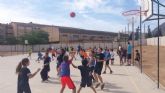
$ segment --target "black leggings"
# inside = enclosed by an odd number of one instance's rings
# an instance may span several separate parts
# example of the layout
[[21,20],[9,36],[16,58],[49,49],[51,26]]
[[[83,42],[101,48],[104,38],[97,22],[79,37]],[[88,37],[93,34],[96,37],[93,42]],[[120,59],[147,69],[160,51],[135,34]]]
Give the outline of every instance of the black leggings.
[[48,73],[50,71],[45,68],[43,68],[40,74],[43,81],[48,80]]

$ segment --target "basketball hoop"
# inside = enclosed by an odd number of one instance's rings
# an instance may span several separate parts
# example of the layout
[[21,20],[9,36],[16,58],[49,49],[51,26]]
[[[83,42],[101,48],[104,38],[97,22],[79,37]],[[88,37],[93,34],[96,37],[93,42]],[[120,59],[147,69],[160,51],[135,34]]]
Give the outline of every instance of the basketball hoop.
[[[122,15],[125,16],[128,22],[128,23],[132,23],[133,19],[132,21],[132,17],[136,18],[134,17],[139,16],[140,16],[140,14],[143,16],[147,16],[147,11],[133,10],[129,10],[124,12],[123,11]],[[136,19],[134,19],[134,23],[136,23]]]
[[140,15],[140,11],[141,13],[141,14],[146,16],[147,15],[147,11],[134,10],[128,10],[130,11],[126,11],[121,14],[124,16],[129,16]]
[[[148,0],[141,0],[141,4],[142,10],[137,9],[125,11],[121,14],[124,16],[125,16],[129,24],[131,22],[132,24],[132,21],[129,20],[132,20],[132,17],[136,18],[134,17],[139,16],[140,16],[140,13],[142,15],[143,19],[146,19],[150,14],[151,9],[150,8],[151,2]],[[137,21],[135,20],[134,20],[135,22]]]

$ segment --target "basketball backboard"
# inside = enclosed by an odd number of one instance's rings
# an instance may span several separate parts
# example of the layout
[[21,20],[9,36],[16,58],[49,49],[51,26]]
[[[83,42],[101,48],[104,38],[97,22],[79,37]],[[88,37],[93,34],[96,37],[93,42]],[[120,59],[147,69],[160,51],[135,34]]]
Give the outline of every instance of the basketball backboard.
[[141,11],[145,13],[142,17],[142,21],[144,21],[151,17],[153,13],[153,2],[150,0],[142,0],[140,1],[141,7]]

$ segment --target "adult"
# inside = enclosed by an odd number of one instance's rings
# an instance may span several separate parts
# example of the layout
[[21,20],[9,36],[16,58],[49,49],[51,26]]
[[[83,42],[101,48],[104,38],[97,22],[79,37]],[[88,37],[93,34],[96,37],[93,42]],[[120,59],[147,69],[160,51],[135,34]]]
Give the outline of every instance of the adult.
[[132,56],[131,58],[132,54],[132,44],[131,46],[130,42],[128,42],[127,51],[127,65],[130,66],[131,66],[131,60]]

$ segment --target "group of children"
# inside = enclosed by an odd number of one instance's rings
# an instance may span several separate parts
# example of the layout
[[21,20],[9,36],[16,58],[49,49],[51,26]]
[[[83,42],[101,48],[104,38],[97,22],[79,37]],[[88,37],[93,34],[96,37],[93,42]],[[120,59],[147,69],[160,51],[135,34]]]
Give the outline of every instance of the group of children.
[[[129,41],[128,44],[127,49],[126,49],[121,46],[119,46],[117,50],[117,54],[119,55],[120,61],[120,65],[124,65],[124,63],[127,63],[127,66],[131,66],[132,63],[131,60],[132,62],[132,55],[133,57],[132,53],[133,49],[131,48],[133,47],[130,43]],[[135,53],[135,60],[134,58],[133,60],[137,61],[135,62],[139,64],[140,62],[140,54],[138,50],[136,50]]]
[[[86,86],[91,88],[92,89],[94,93],[97,93],[95,89],[101,86],[101,89],[104,89],[104,85],[105,85],[101,76],[103,67],[105,61],[105,69],[103,73],[103,74],[107,74],[106,73],[107,68],[109,68],[110,72],[111,75],[113,72],[109,65],[109,61],[111,61],[112,66],[114,63],[114,58],[115,54],[113,51],[113,49],[107,49],[103,50],[102,48],[97,48],[89,49],[89,54],[87,54],[87,53],[84,49],[80,48],[78,52],[79,53],[77,53],[72,50],[71,53],[67,54],[66,49],[60,49],[52,52],[52,50],[51,49],[52,56],[52,60],[54,60],[53,58],[57,57],[57,64],[56,71],[57,69],[57,74],[60,78],[61,83],[62,87],[60,91],[60,93],[63,93],[66,86],[67,85],[69,89],[72,89],[72,93],[76,93],[76,87],[70,76],[70,65],[72,65],[75,69],[79,69],[81,74],[81,83],[77,93],[80,93],[81,89]],[[19,64],[16,69],[16,73],[18,74],[18,92],[16,93],[31,93],[30,87],[28,82],[30,77],[31,78],[33,77],[41,70],[39,69],[33,74],[32,75],[30,71],[27,67],[27,65],[28,67],[30,62],[28,58],[24,58]],[[49,76],[48,74],[50,70],[50,67],[51,57],[49,57],[49,52],[51,51],[46,51],[44,58],[41,52],[38,52],[38,57],[37,61],[42,60],[44,60],[44,64],[42,69],[40,73],[43,82],[48,81]],[[75,58],[75,54],[78,54],[81,58],[81,65],[77,66],[73,63],[73,59]],[[93,83],[95,83],[95,87],[94,88]],[[68,58],[71,57],[71,59]]]

